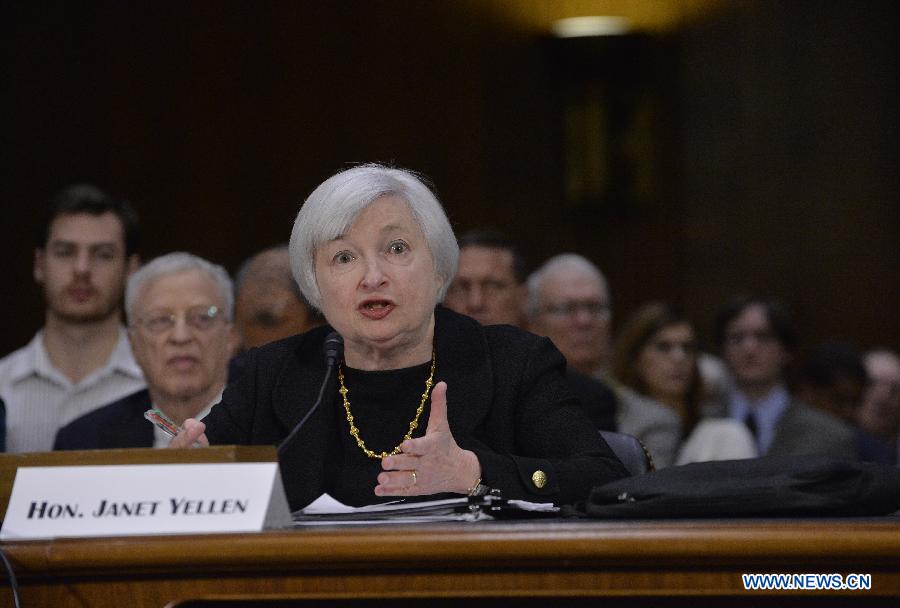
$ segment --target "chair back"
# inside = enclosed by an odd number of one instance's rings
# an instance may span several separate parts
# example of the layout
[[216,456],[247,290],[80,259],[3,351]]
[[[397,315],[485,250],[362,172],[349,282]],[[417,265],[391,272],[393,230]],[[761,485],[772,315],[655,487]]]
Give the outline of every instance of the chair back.
[[631,475],[639,475],[655,469],[650,453],[642,443],[636,437],[623,433],[601,430],[600,434]]

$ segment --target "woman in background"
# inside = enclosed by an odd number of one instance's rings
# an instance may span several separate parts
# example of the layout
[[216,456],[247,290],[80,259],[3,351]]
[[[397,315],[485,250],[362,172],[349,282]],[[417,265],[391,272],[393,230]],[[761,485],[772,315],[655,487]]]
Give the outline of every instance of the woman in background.
[[698,348],[693,325],[682,315],[667,303],[653,302],[642,307],[631,316],[618,335],[613,364],[613,373],[618,380],[639,393],[675,410],[681,419],[683,439],[676,456],[675,464],[713,460],[721,460],[756,457],[758,453],[754,438],[742,423],[722,418],[701,418],[700,405],[703,388],[698,362]]

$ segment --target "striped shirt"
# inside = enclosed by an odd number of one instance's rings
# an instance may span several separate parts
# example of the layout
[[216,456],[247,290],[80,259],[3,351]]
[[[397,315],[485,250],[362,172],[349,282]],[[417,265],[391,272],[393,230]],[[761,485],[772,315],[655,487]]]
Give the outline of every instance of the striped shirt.
[[120,327],[118,340],[106,364],[74,384],[52,364],[43,342],[43,331],[39,331],[29,344],[0,360],[0,398],[6,403],[6,447],[8,452],[51,451],[58,429],[82,415],[144,388],[145,384],[142,373],[133,357],[125,329]]

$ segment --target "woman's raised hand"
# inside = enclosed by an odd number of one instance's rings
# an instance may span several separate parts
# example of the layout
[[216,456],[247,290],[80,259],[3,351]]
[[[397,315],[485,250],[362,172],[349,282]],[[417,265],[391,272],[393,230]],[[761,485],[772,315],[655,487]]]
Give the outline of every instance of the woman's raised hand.
[[436,383],[431,395],[431,407],[425,436],[404,441],[401,445],[402,453],[382,458],[383,472],[378,475],[375,494],[379,496],[402,496],[427,495],[448,492],[464,494],[475,485],[481,476],[481,467],[476,455],[471,451],[460,449],[451,432],[447,419],[446,382]]

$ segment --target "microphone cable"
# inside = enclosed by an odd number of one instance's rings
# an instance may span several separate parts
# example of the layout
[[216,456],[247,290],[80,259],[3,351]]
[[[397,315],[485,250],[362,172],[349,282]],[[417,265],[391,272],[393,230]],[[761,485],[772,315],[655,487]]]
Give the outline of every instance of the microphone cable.
[[279,457],[283,454],[286,447],[303,427],[308,419],[317,409],[321,403],[327,386],[333,370],[342,355],[343,349],[343,338],[336,332],[332,331],[327,335],[323,346],[326,362],[326,372],[316,401],[303,418],[295,426],[290,433],[277,447],[277,453]]
[[22,604],[21,601],[21,597],[16,576],[11,563],[2,548],[0,548],[0,557],[4,565],[10,585],[14,601],[15,608],[21,608]]

